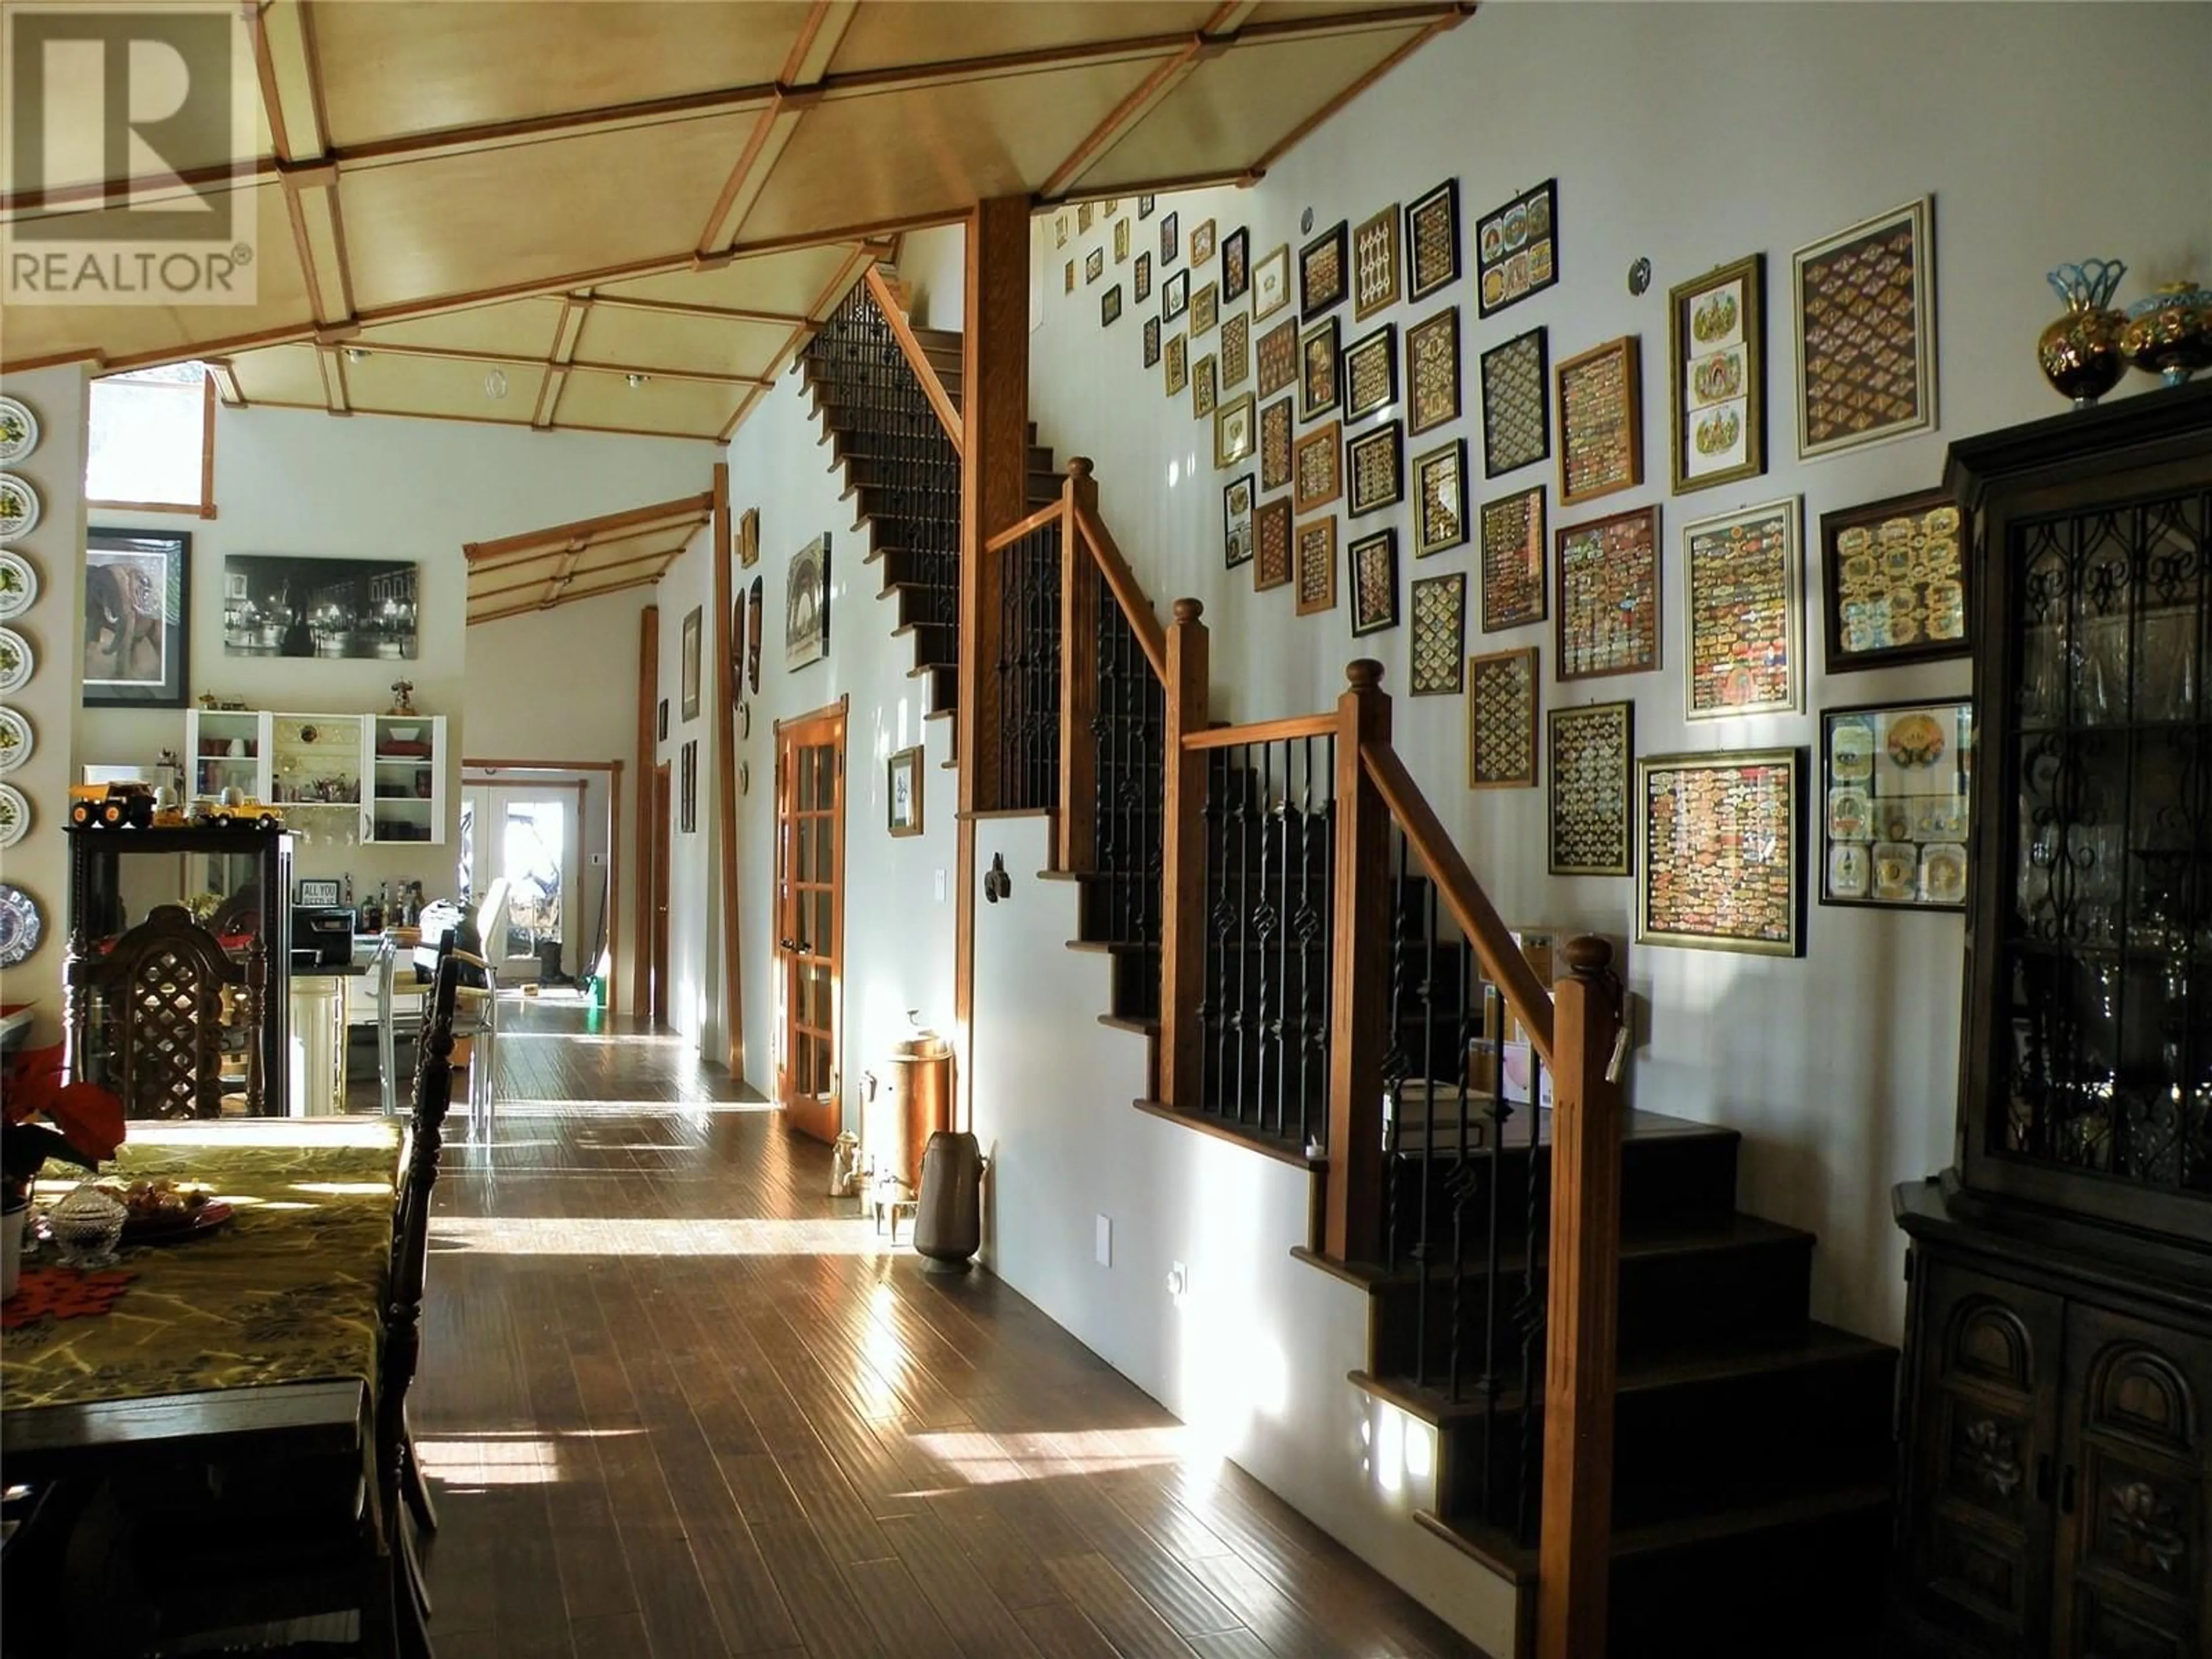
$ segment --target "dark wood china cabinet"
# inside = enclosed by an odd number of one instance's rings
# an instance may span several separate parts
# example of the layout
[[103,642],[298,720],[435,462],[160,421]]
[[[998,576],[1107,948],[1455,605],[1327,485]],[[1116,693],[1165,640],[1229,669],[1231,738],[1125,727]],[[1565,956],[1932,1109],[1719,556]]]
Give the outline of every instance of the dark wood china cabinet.
[[1974,787],[1965,1017],[1955,1167],[1896,1190],[1895,1213],[1909,1236],[1910,1297],[1902,1403],[1895,1628],[1904,1651],[1936,1655],[2203,1659],[2212,1649],[2212,384],[2155,391],[1954,444],[1947,477],[1973,525],[1974,688],[1982,745]]

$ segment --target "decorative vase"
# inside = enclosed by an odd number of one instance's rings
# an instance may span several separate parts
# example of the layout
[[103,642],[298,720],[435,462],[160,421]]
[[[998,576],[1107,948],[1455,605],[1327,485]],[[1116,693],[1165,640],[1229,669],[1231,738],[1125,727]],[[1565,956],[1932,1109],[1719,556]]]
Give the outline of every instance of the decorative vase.
[[925,1272],[965,1273],[981,1241],[981,1187],[985,1162],[974,1133],[939,1130],[930,1136],[923,1155],[922,1183],[913,1235],[914,1249],[925,1258]]
[[2038,362],[2050,384],[2079,409],[2087,409],[2120,381],[2127,367],[2119,344],[2127,319],[2109,304],[2126,269],[2119,260],[2089,259],[2079,264],[2063,264],[2048,273],[2046,280],[2068,307],[2068,312],[2044,330],[2039,340]]
[[2130,362],[2142,372],[2159,374],[2166,386],[2184,385],[2196,370],[2212,365],[2212,291],[2191,281],[2165,285],[2129,307],[2128,320],[2121,336],[2121,349]]
[[0,1301],[13,1297],[18,1289],[23,1243],[31,1206],[27,1200],[0,1211]]

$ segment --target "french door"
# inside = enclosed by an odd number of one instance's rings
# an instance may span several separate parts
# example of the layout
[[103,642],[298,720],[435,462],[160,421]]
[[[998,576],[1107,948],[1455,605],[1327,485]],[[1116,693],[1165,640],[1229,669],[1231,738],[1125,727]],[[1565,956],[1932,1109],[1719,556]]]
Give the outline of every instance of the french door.
[[495,935],[484,938],[485,953],[505,981],[538,979],[548,963],[570,975],[589,971],[580,954],[590,946],[577,926],[578,845],[583,788],[575,783],[468,784],[464,793],[473,809],[474,890],[482,898],[499,879],[506,882],[503,906],[494,921]]
[[791,1127],[823,1140],[833,1139],[842,1127],[840,1039],[845,715],[842,705],[780,725],[777,732],[776,934],[778,944],[777,1094]]

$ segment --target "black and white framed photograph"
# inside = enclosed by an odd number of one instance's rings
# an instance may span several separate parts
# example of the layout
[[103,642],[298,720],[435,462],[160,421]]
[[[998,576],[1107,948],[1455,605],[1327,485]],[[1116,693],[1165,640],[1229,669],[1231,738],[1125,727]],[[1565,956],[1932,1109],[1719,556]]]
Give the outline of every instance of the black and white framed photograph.
[[188,533],[94,527],[87,534],[83,645],[83,702],[86,707],[183,708],[187,702],[189,638],[188,604],[191,537]]
[[389,560],[295,557],[283,555],[230,555],[225,559],[224,651],[227,656],[414,660],[417,654],[418,565]]
[[825,532],[812,540],[793,557],[787,574],[786,646],[787,670],[795,670],[822,659],[826,653],[830,599],[827,574],[831,537]]

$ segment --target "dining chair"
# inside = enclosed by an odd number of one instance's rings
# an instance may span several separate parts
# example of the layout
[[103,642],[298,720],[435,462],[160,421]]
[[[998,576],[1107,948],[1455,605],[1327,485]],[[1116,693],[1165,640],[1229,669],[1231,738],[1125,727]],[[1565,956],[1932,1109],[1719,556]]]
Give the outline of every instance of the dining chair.
[[465,979],[481,978],[481,984],[462,983],[459,988],[455,1035],[470,1042],[466,1101],[471,1141],[487,1145],[491,1137],[496,1095],[498,1018],[498,975],[485,957],[456,949],[451,958],[467,970]]
[[397,1060],[398,1041],[403,1036],[419,1042],[427,991],[416,984],[412,955],[388,935],[380,939],[368,972],[374,989],[377,1021],[380,1109],[387,1117],[398,1112],[398,1076]]

